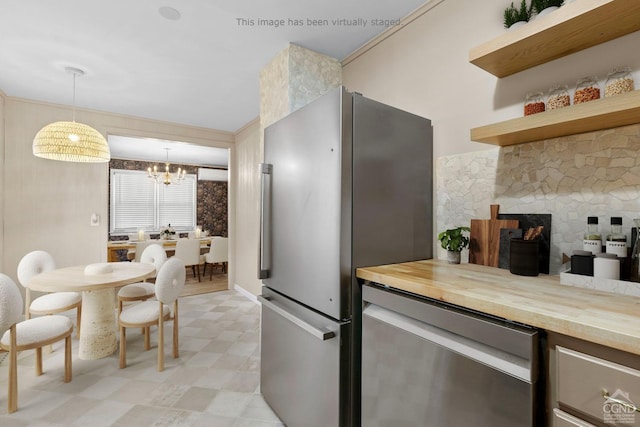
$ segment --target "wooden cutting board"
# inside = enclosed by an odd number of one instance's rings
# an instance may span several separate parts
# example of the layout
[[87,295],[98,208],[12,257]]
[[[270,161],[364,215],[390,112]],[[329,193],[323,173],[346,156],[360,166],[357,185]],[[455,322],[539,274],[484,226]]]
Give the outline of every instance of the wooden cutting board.
[[519,228],[519,221],[512,219],[498,219],[499,205],[490,205],[491,219],[472,219],[471,222],[469,256],[469,263],[498,267],[499,261],[500,229],[505,228]]

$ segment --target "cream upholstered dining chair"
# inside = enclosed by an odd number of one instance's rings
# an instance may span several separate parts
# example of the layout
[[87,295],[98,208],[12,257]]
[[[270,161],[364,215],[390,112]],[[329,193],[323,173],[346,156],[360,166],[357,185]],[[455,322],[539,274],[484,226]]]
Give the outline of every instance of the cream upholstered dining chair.
[[[126,285],[119,289],[117,294],[118,310],[119,314],[122,310],[124,302],[141,301],[147,300],[155,295],[155,289],[154,284],[146,281]],[[140,257],[140,263],[154,264],[155,272],[150,279],[154,279],[162,266],[166,262],[167,258],[166,252],[161,245],[155,243],[146,246]]]
[[200,246],[201,244],[199,239],[180,239],[176,242],[175,257],[181,259],[187,267],[191,265],[195,278],[197,268],[197,277],[200,282],[200,270],[199,266],[201,262],[200,253]]
[[226,272],[226,268],[228,260],[228,238],[219,236],[214,236],[212,239],[210,249],[208,253],[202,255],[201,260],[204,264],[203,274],[206,274],[207,264],[211,264],[210,280],[212,280],[213,271],[215,263],[222,263],[222,272]]
[[150,346],[149,327],[158,325],[158,348],[157,371],[164,371],[164,322],[170,319],[173,310],[173,358],[179,358],[178,341],[178,298],[184,286],[186,276],[185,265],[178,257],[172,257],[165,262],[158,273],[156,278],[155,289],[156,301],[146,301],[126,308],[118,315],[118,324],[120,332],[120,353],[119,364],[120,368],[126,368],[126,328],[132,327],[139,328],[144,328],[144,349],[148,350]]
[[59,313],[70,310],[77,309],[76,318],[76,336],[79,337],[81,325],[81,310],[82,296],[80,292],[56,292],[43,295],[31,300],[31,293],[28,285],[32,278],[41,273],[55,269],[56,265],[53,257],[47,251],[37,250],[28,253],[20,261],[17,268],[17,277],[19,282],[25,289],[25,318],[29,319],[34,315],[47,315]]
[[146,240],[142,242],[136,242],[136,247],[132,249],[127,253],[127,257],[129,261],[140,262],[140,259],[146,248],[152,245],[156,245],[158,244],[151,240]]
[[24,350],[36,349],[36,375],[40,376],[43,372],[42,365],[42,347],[65,339],[64,383],[70,382],[72,377],[71,336],[73,329],[73,323],[67,316],[55,315],[41,317],[20,321],[22,317],[22,297],[17,285],[10,277],[0,273],[0,351],[9,352],[8,399],[8,414],[16,411],[18,406],[17,385],[17,353]]

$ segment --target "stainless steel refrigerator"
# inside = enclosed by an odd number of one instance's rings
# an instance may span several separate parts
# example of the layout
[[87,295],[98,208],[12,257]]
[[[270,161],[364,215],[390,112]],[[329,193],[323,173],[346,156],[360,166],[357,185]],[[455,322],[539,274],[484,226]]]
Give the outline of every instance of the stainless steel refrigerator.
[[385,105],[339,87],[275,123],[265,129],[264,162],[261,166],[261,225],[259,277],[263,279],[261,339],[261,391],[266,401],[288,427],[331,427],[360,425],[361,288],[354,274],[358,267],[432,258],[432,128],[430,120]]

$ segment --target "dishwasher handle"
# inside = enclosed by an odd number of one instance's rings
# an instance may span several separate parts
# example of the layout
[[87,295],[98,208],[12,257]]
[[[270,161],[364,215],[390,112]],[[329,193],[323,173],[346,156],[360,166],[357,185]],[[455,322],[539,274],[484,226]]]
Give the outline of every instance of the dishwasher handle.
[[274,312],[307,332],[322,341],[326,341],[335,337],[335,332],[331,331],[322,330],[312,325],[296,316],[285,309],[277,305],[268,297],[259,296],[257,298],[263,306],[268,308]]
[[363,317],[368,317],[387,324],[405,332],[410,333],[448,350],[512,376],[522,381],[533,383],[535,374],[531,360],[526,359],[495,348],[423,322],[374,304],[369,303],[363,311]]

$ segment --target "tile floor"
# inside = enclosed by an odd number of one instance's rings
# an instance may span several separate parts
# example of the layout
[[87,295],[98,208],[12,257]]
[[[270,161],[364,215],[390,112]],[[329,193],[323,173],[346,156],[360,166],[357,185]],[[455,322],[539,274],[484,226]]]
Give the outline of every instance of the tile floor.
[[156,371],[157,337],[152,333],[152,349],[144,353],[142,336],[138,330],[127,330],[127,345],[128,367],[122,370],[118,368],[118,352],[101,360],[85,361],[77,359],[77,339],[73,344],[73,380],[68,384],[63,383],[63,352],[62,343],[55,344],[53,353],[45,355],[43,376],[34,376],[33,350],[25,352],[19,356],[18,385],[18,412],[7,415],[7,361],[0,362],[0,427],[39,426],[48,427],[89,426],[93,427],[190,426],[216,427],[237,426],[283,426],[259,393],[259,334],[260,312],[259,306],[234,290],[184,297],[180,298],[180,359],[171,357],[171,321],[165,324],[165,371]]

